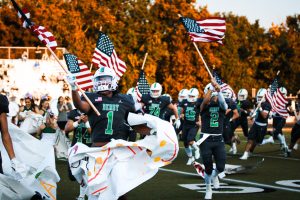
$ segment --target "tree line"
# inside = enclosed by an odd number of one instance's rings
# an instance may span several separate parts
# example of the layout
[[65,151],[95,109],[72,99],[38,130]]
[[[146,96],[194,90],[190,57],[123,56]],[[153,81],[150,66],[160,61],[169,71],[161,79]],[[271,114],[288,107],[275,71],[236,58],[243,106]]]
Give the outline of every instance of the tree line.
[[[232,13],[209,13],[207,7],[194,8],[195,0],[186,1],[156,0],[154,4],[147,0],[127,0],[107,1],[91,0],[87,1],[79,0],[17,0],[18,4],[30,11],[32,21],[39,25],[47,27],[55,36],[59,46],[64,47],[71,53],[75,54],[89,66],[96,43],[100,26],[104,33],[108,34],[114,44],[117,54],[127,65],[127,70],[119,84],[122,92],[126,92],[130,87],[135,87],[145,53],[149,52],[145,67],[145,72],[149,83],[158,82],[162,84],[164,92],[176,97],[179,91],[183,88],[197,87],[201,94],[203,89],[210,79],[202,62],[179,19],[178,14],[195,19],[202,19],[214,16],[226,17],[226,33],[223,41],[224,45],[220,45],[216,43],[197,43],[208,65],[218,71],[223,80],[229,84],[236,92],[241,88],[245,88],[249,91],[253,88],[268,87],[279,69],[281,84],[287,88],[289,93],[295,94],[299,89],[300,65],[300,42],[299,38],[300,20],[300,15],[288,16],[285,24],[273,25],[268,31],[261,27],[258,20],[254,23],[250,23],[246,17],[236,15]],[[33,37],[30,31],[23,29],[17,15],[9,0],[5,0],[0,3],[0,36],[1,46],[34,46],[41,45],[37,38]]]

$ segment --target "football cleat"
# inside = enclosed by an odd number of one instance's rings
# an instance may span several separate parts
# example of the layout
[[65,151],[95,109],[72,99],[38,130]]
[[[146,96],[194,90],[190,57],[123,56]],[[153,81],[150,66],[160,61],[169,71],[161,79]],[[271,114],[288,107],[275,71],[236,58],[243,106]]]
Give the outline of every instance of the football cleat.
[[195,160],[195,158],[193,157],[189,157],[188,161],[187,161],[186,165],[191,165]]
[[219,189],[220,187],[219,179],[218,178],[218,174],[216,170],[213,170],[212,175],[212,182],[215,189]]
[[241,160],[247,160],[249,157],[249,152],[247,152],[245,151],[242,157],[238,158]]

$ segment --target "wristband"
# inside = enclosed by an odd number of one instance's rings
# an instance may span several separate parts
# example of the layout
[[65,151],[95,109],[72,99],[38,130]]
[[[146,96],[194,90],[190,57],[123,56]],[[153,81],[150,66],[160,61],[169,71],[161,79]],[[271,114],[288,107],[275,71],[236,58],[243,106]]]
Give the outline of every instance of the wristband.
[[74,128],[78,127],[78,122],[76,120],[74,123],[73,121],[73,126]]
[[85,125],[87,129],[90,128],[91,128],[89,121],[88,120],[85,124]]

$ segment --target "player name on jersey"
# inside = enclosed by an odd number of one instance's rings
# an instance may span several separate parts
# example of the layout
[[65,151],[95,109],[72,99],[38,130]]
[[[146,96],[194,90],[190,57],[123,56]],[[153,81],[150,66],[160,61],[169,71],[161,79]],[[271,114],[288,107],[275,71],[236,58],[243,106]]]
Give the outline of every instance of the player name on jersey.
[[119,104],[103,104],[102,106],[102,110],[105,111],[118,111],[119,107]]

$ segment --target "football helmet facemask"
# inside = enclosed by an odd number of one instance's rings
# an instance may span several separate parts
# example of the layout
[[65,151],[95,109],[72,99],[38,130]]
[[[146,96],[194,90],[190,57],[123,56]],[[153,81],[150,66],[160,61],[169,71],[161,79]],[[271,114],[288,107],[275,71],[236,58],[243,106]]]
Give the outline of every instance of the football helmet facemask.
[[197,88],[191,88],[188,93],[188,96],[187,101],[190,102],[196,102],[199,95],[199,92]]
[[229,98],[229,99],[233,97],[233,94],[231,90],[229,89],[224,89],[222,92],[222,93],[224,97],[225,98]]
[[264,96],[267,91],[265,88],[260,88],[257,93],[256,98],[257,102],[260,102]]
[[156,98],[160,97],[162,92],[162,88],[161,84],[160,84],[156,82],[152,84],[150,88],[150,95],[152,98]]
[[180,90],[180,91],[178,95],[178,101],[181,102],[185,99],[187,99],[188,94],[189,90],[187,89],[184,89]]
[[243,101],[247,99],[248,95],[248,91],[245,89],[243,88],[239,90],[238,95],[238,99],[239,101]]
[[100,67],[95,73],[93,79],[93,88],[95,92],[110,91],[115,91],[118,85],[117,84],[117,80],[115,72],[111,69],[107,67]]

